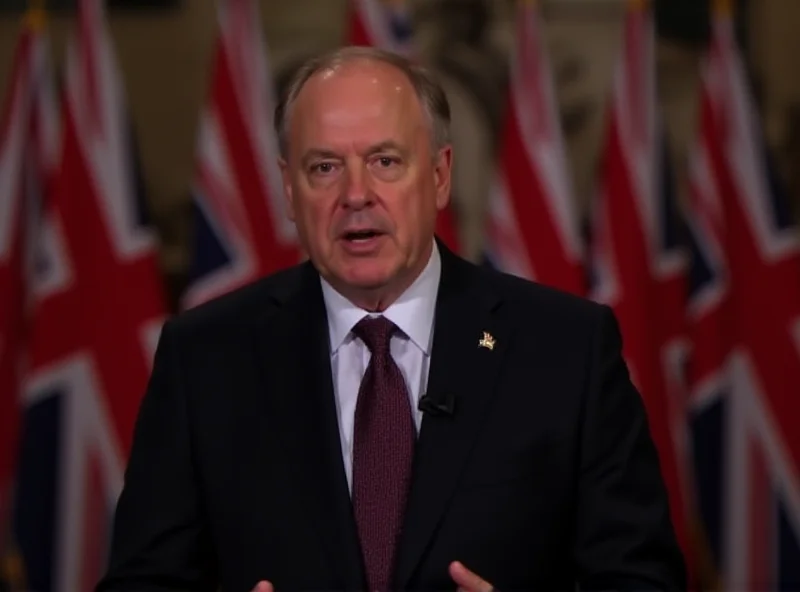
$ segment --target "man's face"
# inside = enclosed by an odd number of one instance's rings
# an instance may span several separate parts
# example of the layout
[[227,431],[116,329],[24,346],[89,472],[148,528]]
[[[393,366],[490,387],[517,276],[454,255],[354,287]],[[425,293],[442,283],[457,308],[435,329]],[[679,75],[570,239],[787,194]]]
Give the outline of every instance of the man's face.
[[372,302],[371,307],[381,308],[400,295],[422,270],[430,256],[437,212],[448,204],[450,185],[450,147],[433,154],[430,124],[412,86],[402,73],[390,65],[362,60],[316,74],[302,88],[292,109],[288,126],[288,155],[281,165],[290,218],[295,222],[303,245],[322,276],[347,297]]

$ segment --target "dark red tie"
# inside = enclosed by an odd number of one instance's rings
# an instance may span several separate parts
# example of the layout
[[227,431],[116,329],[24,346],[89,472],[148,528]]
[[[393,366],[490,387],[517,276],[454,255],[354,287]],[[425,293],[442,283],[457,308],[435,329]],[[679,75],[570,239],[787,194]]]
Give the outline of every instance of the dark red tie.
[[354,334],[364,342],[371,352],[371,357],[360,387],[355,411],[352,474],[352,499],[370,591],[385,591],[389,589],[394,562],[396,543],[400,533],[410,480],[416,432],[405,382],[401,372],[390,353],[390,340],[397,327],[385,317],[364,318],[353,329]]

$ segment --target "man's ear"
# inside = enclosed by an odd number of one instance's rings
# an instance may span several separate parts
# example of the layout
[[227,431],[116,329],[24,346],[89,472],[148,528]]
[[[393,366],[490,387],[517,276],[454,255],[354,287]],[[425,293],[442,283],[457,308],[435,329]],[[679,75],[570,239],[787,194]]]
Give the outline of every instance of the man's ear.
[[452,147],[448,145],[439,150],[434,166],[434,180],[436,188],[436,206],[439,211],[444,210],[450,202],[452,166]]
[[291,172],[287,162],[282,156],[278,161],[281,173],[282,182],[287,215],[290,221],[295,222],[296,214],[294,206],[293,193],[291,178]]

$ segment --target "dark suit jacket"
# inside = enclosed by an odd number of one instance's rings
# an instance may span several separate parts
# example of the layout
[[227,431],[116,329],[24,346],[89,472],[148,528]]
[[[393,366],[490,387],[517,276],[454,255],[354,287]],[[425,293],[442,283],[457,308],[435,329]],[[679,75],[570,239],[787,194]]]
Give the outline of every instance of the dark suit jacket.
[[[590,590],[686,589],[683,561],[673,533],[666,495],[642,402],[628,378],[616,322],[609,308],[469,264],[441,247],[442,264],[428,392],[454,395],[454,415],[423,418],[395,577],[396,590],[454,589],[446,568],[457,559],[502,590]],[[307,262],[170,320],[163,329],[150,385],[141,409],[123,491],[118,504],[109,571],[97,590],[249,590],[261,579],[271,580],[278,590],[364,590],[364,574],[342,461],[331,375],[326,315],[318,275]],[[494,349],[478,347],[484,331],[495,337]]]

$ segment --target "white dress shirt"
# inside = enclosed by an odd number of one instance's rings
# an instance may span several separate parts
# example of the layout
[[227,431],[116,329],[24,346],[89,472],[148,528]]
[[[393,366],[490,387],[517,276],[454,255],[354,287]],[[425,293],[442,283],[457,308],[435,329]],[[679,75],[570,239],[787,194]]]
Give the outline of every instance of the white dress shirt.
[[[420,396],[425,393],[433,335],[433,321],[441,271],[440,255],[434,242],[432,254],[425,268],[412,285],[390,306],[381,314],[393,322],[400,330],[391,338],[390,347],[392,356],[404,377],[417,430],[418,433],[423,415],[417,408]],[[352,486],[352,452],[354,417],[359,388],[371,355],[365,344],[352,333],[352,328],[363,318],[371,314],[353,304],[332,288],[326,281],[321,280],[329,327],[332,375],[337,408],[342,451],[348,486]]]

